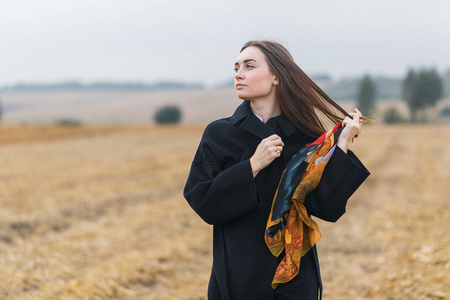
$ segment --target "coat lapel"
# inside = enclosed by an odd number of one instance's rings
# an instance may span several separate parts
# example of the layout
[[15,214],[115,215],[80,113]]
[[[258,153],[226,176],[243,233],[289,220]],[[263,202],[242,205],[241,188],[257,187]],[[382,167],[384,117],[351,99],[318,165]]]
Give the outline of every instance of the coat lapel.
[[277,116],[277,121],[280,127],[285,135],[288,136],[294,133],[296,130],[297,129],[293,123],[286,117],[284,113],[282,113],[278,118]]
[[269,126],[260,121],[253,113],[249,113],[246,119],[241,123],[241,127],[250,133],[259,137],[262,139],[266,138],[273,134],[275,134],[275,131]]
[[[262,139],[266,138],[271,135],[276,133],[273,128],[268,125],[262,122],[253,114],[251,110],[249,101],[244,100],[237,108],[231,118],[232,125],[235,125],[239,123],[239,121],[243,120],[240,124],[241,127],[248,132]],[[287,118],[283,113],[276,119],[284,134],[288,136],[295,132],[296,128]]]

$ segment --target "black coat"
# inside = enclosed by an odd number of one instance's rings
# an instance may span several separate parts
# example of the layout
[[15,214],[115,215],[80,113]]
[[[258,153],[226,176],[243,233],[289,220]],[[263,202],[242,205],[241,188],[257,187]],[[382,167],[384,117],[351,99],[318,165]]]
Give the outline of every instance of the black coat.
[[[274,291],[270,286],[280,259],[272,255],[265,243],[264,237],[266,224],[272,204],[273,197],[285,166],[294,154],[306,144],[315,140],[299,130],[282,114],[263,123],[252,113],[248,101],[244,101],[236,110],[232,116],[212,122],[206,128],[194,158],[184,191],[184,195],[192,208],[206,223],[214,225],[213,250],[213,265],[208,291],[208,299],[247,299],[270,300],[274,299]],[[305,206],[310,214],[327,221],[335,222],[344,214],[347,200],[367,177],[370,174],[355,155],[349,150],[347,154],[337,147],[325,169],[319,186],[306,197]],[[318,287],[321,287],[320,274],[315,246],[301,261],[300,273],[291,282],[279,285],[276,290],[284,293],[299,295],[297,299],[310,299],[307,294],[315,295],[317,300]],[[285,145],[281,155],[254,178],[249,160],[261,140],[275,133],[280,136]]]

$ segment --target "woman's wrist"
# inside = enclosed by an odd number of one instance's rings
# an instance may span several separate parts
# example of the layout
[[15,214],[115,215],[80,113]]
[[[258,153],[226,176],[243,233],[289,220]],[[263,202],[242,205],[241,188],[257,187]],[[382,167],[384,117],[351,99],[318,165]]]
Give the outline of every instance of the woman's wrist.
[[337,144],[337,145],[343,152],[347,153],[348,148],[350,141],[345,139],[338,139]]
[[254,159],[252,156],[250,159],[250,163],[253,175],[253,177],[257,177],[256,176],[259,172],[261,170],[257,169],[256,164],[254,161]]

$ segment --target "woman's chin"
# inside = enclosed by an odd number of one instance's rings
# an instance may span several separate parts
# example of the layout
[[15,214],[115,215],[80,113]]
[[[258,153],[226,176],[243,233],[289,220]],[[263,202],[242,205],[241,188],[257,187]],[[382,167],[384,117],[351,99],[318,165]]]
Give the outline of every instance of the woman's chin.
[[242,99],[243,100],[248,100],[248,94],[243,92],[244,91],[241,91],[237,90],[236,93],[238,98]]

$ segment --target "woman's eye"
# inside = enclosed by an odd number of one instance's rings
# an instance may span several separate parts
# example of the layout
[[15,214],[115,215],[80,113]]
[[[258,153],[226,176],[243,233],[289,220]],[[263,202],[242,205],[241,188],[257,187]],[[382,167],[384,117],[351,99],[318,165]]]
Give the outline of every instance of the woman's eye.
[[238,72],[239,68],[237,67],[235,67],[234,70],[236,72]]
[[253,68],[254,66],[250,64],[247,64],[246,67],[249,68]]

